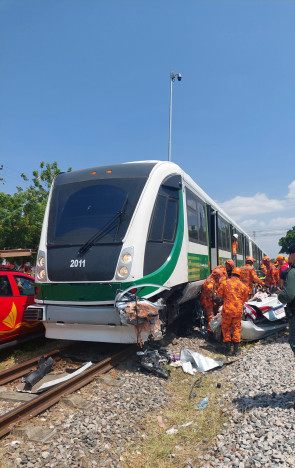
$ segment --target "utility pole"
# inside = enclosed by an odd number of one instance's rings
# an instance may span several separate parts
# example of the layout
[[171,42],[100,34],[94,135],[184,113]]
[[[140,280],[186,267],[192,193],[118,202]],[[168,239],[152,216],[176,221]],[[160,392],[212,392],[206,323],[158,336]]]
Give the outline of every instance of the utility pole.
[[171,162],[171,141],[172,121],[172,85],[176,77],[177,77],[178,81],[180,82],[182,79],[182,75],[179,73],[175,74],[172,70],[170,73],[170,98],[169,117],[169,132],[168,151],[168,161]]
[[253,240],[255,240],[256,236],[256,231],[253,231]]

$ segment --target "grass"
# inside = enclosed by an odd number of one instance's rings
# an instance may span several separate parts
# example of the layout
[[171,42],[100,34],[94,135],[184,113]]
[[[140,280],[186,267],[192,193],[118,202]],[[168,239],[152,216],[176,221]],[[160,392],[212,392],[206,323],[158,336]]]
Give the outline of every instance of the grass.
[[[193,390],[196,395],[189,400],[189,396],[193,383],[199,378],[200,374],[192,376],[183,373],[182,369],[172,369],[170,378],[165,384],[169,393],[174,397],[170,406],[155,414],[148,416],[146,422],[146,431],[140,442],[136,445],[130,445],[121,458],[123,468],[129,468],[133,467],[142,468],[157,467],[162,468],[186,466],[186,460],[190,459],[190,463],[194,466],[201,466],[198,456],[204,453],[214,437],[222,430],[222,426],[225,421],[225,416],[219,408],[217,400],[222,390],[216,387],[216,383],[222,381],[222,377],[218,371],[204,375],[200,387]],[[210,398],[207,405],[203,410],[195,410],[197,403],[206,397]],[[165,432],[172,427],[176,428],[178,433],[170,435]],[[189,426],[181,428],[180,426],[189,422],[193,422]]]

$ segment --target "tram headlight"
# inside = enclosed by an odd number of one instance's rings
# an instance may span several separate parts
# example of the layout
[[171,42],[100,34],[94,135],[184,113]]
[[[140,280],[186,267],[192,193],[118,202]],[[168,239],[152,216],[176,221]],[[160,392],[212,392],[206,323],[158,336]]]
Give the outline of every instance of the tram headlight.
[[45,262],[45,258],[43,257],[39,257],[38,262],[38,266],[43,267],[44,267]]
[[134,262],[134,250],[133,246],[129,246],[122,249],[118,259],[118,263],[116,269],[116,274],[115,276],[118,281],[125,280],[131,275],[133,260]]
[[132,260],[132,255],[130,253],[126,253],[124,254],[123,254],[121,258],[122,262],[126,264],[131,262]]
[[46,273],[44,269],[40,269],[40,271],[38,273],[38,277],[42,280],[44,280],[46,277]]
[[118,274],[122,277],[126,277],[127,276],[129,272],[127,267],[125,266],[121,266],[118,270]]
[[36,264],[36,279],[43,282],[47,281],[46,265],[46,261],[45,252],[43,251],[39,251]]

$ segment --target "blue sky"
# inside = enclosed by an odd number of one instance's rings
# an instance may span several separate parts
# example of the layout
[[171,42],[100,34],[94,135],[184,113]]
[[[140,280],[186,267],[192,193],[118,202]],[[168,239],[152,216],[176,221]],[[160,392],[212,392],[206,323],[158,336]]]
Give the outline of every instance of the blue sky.
[[183,74],[183,80],[173,85],[172,160],[177,163],[250,234],[255,231],[256,240],[271,256],[278,253],[277,241],[295,222],[295,182],[294,159],[295,97],[294,28],[295,6],[294,1],[270,0],[118,0],[0,0],[0,164],[4,164],[0,176],[7,182],[0,185],[1,192],[13,193],[21,181],[19,175],[22,171],[30,176],[40,163],[57,161],[63,171],[70,166],[74,169],[119,162],[152,159],[167,160],[168,136],[170,71]]

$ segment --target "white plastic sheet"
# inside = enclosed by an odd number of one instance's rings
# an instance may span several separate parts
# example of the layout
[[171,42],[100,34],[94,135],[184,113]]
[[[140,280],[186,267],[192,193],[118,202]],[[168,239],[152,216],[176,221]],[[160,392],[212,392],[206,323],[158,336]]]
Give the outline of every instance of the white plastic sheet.
[[192,375],[196,372],[205,372],[215,368],[222,367],[224,362],[215,360],[200,353],[194,351],[187,348],[182,348],[180,355],[180,361],[182,365],[183,371]]

